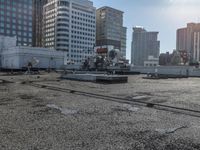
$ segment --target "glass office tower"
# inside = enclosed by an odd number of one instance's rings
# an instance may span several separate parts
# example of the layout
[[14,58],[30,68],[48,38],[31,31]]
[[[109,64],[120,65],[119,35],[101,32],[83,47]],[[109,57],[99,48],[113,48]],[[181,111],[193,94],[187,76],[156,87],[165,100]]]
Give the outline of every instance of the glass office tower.
[[32,46],[32,0],[0,0],[0,35],[9,36],[17,36],[17,45],[30,46]]
[[33,0],[33,32],[34,30],[33,35],[33,46],[36,47],[43,47],[42,43],[43,39],[42,35],[43,33],[42,29],[43,30],[42,24],[43,26],[43,7],[47,2],[47,0]]

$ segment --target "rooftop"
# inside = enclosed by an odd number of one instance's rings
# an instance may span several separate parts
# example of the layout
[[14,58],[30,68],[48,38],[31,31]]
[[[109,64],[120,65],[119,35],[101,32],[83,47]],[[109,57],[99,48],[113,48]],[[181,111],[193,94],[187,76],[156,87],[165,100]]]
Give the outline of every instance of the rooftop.
[[[61,80],[57,77],[61,76],[56,73],[49,73],[41,72],[41,74],[28,76],[24,75],[9,75],[4,73],[0,73],[0,146],[4,149],[50,149],[54,150],[75,149],[109,149],[113,150],[120,149],[152,149],[156,150],[165,149],[179,149],[183,150],[194,149],[199,149],[200,145],[200,134],[199,125],[200,117],[198,112],[175,111],[172,109],[152,106],[153,103],[198,111],[200,109],[199,90],[200,78],[157,80],[152,80],[142,79],[142,75],[129,76],[129,82],[125,84],[99,84],[84,82],[65,80]],[[136,102],[149,103],[148,107]],[[130,101],[122,101],[126,99]],[[111,97],[118,97],[114,99]]]

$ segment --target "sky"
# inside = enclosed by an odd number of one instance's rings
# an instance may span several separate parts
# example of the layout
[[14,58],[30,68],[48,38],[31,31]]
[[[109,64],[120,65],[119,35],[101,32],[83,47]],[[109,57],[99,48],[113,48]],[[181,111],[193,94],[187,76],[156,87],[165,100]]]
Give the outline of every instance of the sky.
[[103,6],[110,6],[117,9],[124,11],[124,26],[128,28],[127,33],[127,58],[130,59],[131,46],[132,34],[132,27],[136,26],[140,26],[144,27],[148,31],[158,31],[159,35],[158,39],[160,40],[160,51],[163,52],[168,52],[166,51],[172,52],[176,47],[176,30],[179,28],[186,27],[187,23],[194,22],[200,22],[200,0],[91,0],[96,8],[99,8]]

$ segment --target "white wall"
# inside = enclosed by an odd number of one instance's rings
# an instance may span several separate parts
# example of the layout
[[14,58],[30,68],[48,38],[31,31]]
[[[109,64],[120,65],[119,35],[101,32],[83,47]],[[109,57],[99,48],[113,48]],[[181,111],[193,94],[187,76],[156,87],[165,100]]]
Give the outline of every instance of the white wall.
[[65,52],[57,51],[49,49],[43,48],[22,47],[13,47],[15,48],[10,48],[2,53],[2,68],[9,69],[20,69],[27,66],[28,62],[32,62],[33,60],[34,59],[39,60],[39,63],[32,67],[41,68],[54,68],[58,69],[64,66],[64,58]]
[[151,67],[133,66],[135,67],[131,67],[131,71],[138,72],[139,72],[143,74],[151,73],[155,73],[156,70],[158,74],[175,75],[185,75],[189,74],[189,76],[196,77],[200,77],[200,69],[198,68],[197,68],[190,66],[163,66]]

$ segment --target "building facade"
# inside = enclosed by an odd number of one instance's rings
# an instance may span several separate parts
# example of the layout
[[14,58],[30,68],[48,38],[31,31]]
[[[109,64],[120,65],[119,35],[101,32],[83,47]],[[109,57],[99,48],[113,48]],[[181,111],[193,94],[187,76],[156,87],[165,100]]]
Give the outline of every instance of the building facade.
[[155,58],[152,56],[148,56],[148,60],[144,61],[144,66],[147,67],[155,67],[159,65],[159,58]]
[[144,29],[145,28],[139,27],[134,27],[133,29],[132,42],[131,59],[131,63],[137,66],[144,66],[144,62],[147,61],[149,56],[153,56],[155,58],[159,58],[160,48],[160,41],[158,41],[158,32],[149,32]]
[[91,56],[93,53],[93,49],[95,45],[96,25],[96,9],[91,1],[85,0],[48,0],[47,4],[44,6],[43,31],[43,39],[44,37],[43,43],[44,47],[50,48],[54,48],[57,50],[64,51],[68,52],[66,58],[70,61],[76,63],[80,63],[87,57]]
[[124,58],[126,58],[126,47],[127,33],[127,28],[126,27],[122,27],[121,36],[121,52]]
[[16,40],[17,42],[16,36],[12,37],[8,36],[1,36],[0,34],[0,70],[2,67],[2,52],[6,50],[11,47],[15,47],[16,45]]
[[32,0],[0,0],[0,35],[5,36],[16,36],[17,38],[17,45],[22,45],[31,46],[32,44]]
[[127,28],[123,27],[123,12],[110,7],[102,7],[97,10],[96,16],[97,20],[96,39],[96,46],[102,46],[109,45],[113,45],[115,49],[120,49],[124,56],[126,56],[126,29]]
[[176,39],[176,49],[179,50],[187,50],[188,49],[187,44],[187,28],[182,28],[177,30]]
[[199,36],[200,28],[200,23],[188,23],[186,28],[182,28],[177,30],[176,48],[179,51],[186,51],[188,53],[189,57],[189,62],[199,62],[200,60],[200,44],[199,46],[200,40]]
[[64,52],[62,51],[58,51],[46,48],[29,47],[25,46],[14,46],[16,47],[11,47],[2,52],[1,57],[1,68],[6,69],[21,69],[26,68],[29,63],[33,64],[32,65],[32,67],[42,69],[61,69],[64,65]]
[[196,31],[198,32],[194,32],[193,39],[194,37],[193,42],[193,60],[198,61],[196,62],[200,62],[200,31]]
[[159,57],[159,65],[164,66],[171,65],[171,54],[168,52],[164,53],[161,53]]
[[42,33],[43,17],[43,7],[47,2],[47,0],[34,0],[32,1],[33,5],[32,11],[33,19],[33,29],[34,33],[33,31],[32,45],[35,47],[43,47],[42,42]]

